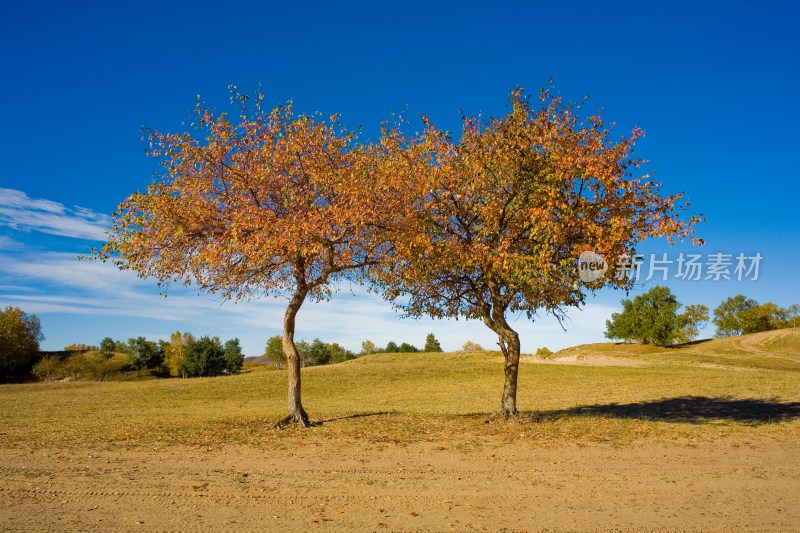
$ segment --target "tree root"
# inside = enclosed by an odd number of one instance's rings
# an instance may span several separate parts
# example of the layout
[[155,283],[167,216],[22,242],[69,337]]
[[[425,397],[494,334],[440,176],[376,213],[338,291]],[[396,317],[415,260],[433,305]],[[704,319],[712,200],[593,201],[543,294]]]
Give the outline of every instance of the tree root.
[[488,424],[499,419],[506,420],[517,419],[520,417],[520,413],[516,409],[513,413],[502,409],[501,409],[491,414],[486,420],[485,418],[484,423]]
[[299,412],[291,414],[276,422],[271,427],[271,429],[282,429],[291,426],[298,426],[306,428],[321,424],[317,423],[311,422],[306,412],[303,410]]

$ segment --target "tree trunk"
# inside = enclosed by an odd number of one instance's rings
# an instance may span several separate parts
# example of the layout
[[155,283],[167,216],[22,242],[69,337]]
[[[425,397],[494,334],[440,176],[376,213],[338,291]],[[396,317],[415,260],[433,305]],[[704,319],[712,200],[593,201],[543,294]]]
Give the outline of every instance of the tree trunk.
[[504,302],[499,286],[491,281],[487,282],[491,298],[490,303],[484,301],[481,307],[484,323],[498,335],[500,348],[505,358],[504,371],[505,380],[501,399],[500,408],[494,417],[510,418],[518,416],[516,404],[516,399],[520,352],[519,334],[509,326],[505,318],[505,312],[508,304]]
[[285,312],[283,337],[282,338],[282,348],[287,359],[288,381],[288,412],[286,417],[275,424],[276,427],[282,427],[291,424],[297,424],[307,428],[310,424],[309,418],[302,405],[301,396],[301,367],[299,354],[294,343],[295,323],[296,316],[306,296],[306,291],[297,291],[293,296]]
[[516,405],[517,386],[520,354],[520,343],[518,334],[513,330],[506,326],[499,335],[499,343],[503,352],[505,360],[504,371],[505,378],[500,407],[497,415],[505,418],[516,417],[518,413]]

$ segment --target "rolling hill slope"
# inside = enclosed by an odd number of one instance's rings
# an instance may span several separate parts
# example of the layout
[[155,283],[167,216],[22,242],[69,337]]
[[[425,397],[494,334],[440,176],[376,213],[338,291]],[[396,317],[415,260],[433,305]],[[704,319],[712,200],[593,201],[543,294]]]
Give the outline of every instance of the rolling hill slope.
[[680,364],[700,366],[717,366],[744,369],[764,369],[800,371],[800,328],[791,328],[735,337],[700,341],[673,347],[661,347],[649,345],[610,343],[587,344],[561,350],[554,355],[554,361],[565,360],[583,361],[589,363],[593,360],[608,358],[615,358],[641,364]]

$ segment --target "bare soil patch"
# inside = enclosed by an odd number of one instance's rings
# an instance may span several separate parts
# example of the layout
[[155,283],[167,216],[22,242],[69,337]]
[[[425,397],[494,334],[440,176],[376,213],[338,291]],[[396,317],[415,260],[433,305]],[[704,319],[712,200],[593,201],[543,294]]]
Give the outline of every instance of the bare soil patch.
[[12,531],[472,531],[601,530],[702,530],[706,531],[797,530],[800,526],[800,450],[792,441],[773,437],[743,441],[737,438],[705,443],[640,443],[623,447],[598,444],[541,446],[490,439],[478,446],[460,447],[457,438],[451,443],[420,442],[403,445],[375,442],[352,447],[334,439],[299,448],[260,449],[252,446],[111,448],[106,450],[0,449],[0,529]]

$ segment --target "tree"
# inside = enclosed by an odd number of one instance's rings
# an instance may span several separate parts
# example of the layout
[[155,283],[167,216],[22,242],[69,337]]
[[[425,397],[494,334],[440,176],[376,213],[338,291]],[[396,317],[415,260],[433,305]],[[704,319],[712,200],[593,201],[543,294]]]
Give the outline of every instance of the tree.
[[579,122],[579,106],[565,105],[544,90],[541,95],[542,107],[533,110],[521,89],[511,95],[511,110],[504,117],[486,122],[479,118],[464,118],[461,141],[457,142],[423,118],[425,129],[419,136],[405,137],[398,127],[384,128],[381,144],[386,147],[380,167],[406,184],[404,208],[396,214],[392,258],[373,271],[376,282],[406,315],[479,319],[496,334],[505,360],[505,378],[498,416],[517,416],[516,399],[521,339],[506,319],[508,313],[524,312],[532,320],[540,311],[563,318],[567,309],[584,303],[585,293],[605,284],[624,287],[632,285],[631,277],[615,277],[613,270],[589,285],[580,285],[575,261],[586,250],[592,251],[609,260],[634,252],[636,244],[648,237],[687,238],[697,217],[682,222],[675,206],[681,195],[661,196],[657,185],[645,176],[632,176],[643,161],[629,157],[634,141],[644,133],[635,128],[630,137],[614,142],[600,115]]
[[685,307],[684,312],[678,315],[679,332],[676,338],[678,342],[683,343],[695,340],[699,334],[699,331],[709,322],[709,308],[701,304],[693,304]]
[[790,327],[796,327],[799,323],[800,306],[794,304],[785,309],[770,301],[760,305],[757,301],[740,294],[726,299],[715,309],[713,322],[717,328],[716,337],[728,337],[737,335],[748,334]]
[[424,352],[435,353],[441,352],[443,351],[439,342],[435,337],[433,333],[427,334],[425,346],[423,350]]
[[115,351],[116,342],[110,337],[106,337],[101,340],[100,345],[100,349],[101,355],[107,359],[111,358]]
[[41,329],[41,324],[37,316],[33,314],[28,314],[16,307],[7,306],[0,314],[0,375],[9,374],[21,367],[25,368],[33,362],[39,350],[39,342],[44,339]]
[[159,366],[163,363],[163,354],[161,353],[157,344],[140,336],[140,337],[129,339],[127,352],[130,366],[138,372],[143,370],[155,368]]
[[114,352],[119,353],[127,353],[128,349],[128,345],[124,342],[120,340],[116,340],[115,343]]
[[405,342],[404,342],[398,347],[397,351],[401,353],[418,353],[419,349],[409,343]]
[[282,366],[286,364],[286,357],[283,351],[282,342],[282,337],[278,335],[269,338],[265,349],[265,356],[278,364],[278,366]]
[[379,260],[387,246],[379,237],[380,220],[393,213],[392,196],[379,198],[368,151],[355,143],[357,136],[341,127],[336,114],[327,122],[317,116],[296,116],[291,104],[267,110],[259,91],[252,106],[232,88],[232,101],[238,105],[239,123],[231,122],[226,114],[215,114],[198,102],[195,122],[196,133],[150,133],[151,155],[160,158],[166,172],[143,193],[133,194],[118,207],[108,243],[94,256],[101,259],[113,258],[118,266],[158,280],[161,285],[177,281],[229,299],[252,299],[268,294],[289,296],[284,317],[282,343],[288,370],[288,415],[278,425],[294,422],[308,427],[310,421],[301,401],[301,359],[294,341],[296,314],[307,299],[318,300],[330,297],[339,278],[359,280],[361,268]]
[[218,337],[203,336],[198,339],[189,342],[185,348],[185,356],[184,367],[188,375],[199,376],[212,376],[221,374],[226,366],[225,350]]
[[224,346],[225,358],[225,370],[229,373],[236,373],[240,372],[244,361],[244,356],[238,338],[227,340]]
[[328,345],[317,338],[311,342],[307,362],[309,366],[325,365],[329,363],[331,358],[331,353]]
[[348,350],[335,342],[328,345],[328,347],[330,354],[330,363],[338,363],[354,359],[355,355],[352,351]]
[[389,341],[386,346],[384,350],[384,352],[389,353],[397,353],[399,352],[399,348],[397,344],[393,341]]
[[183,333],[176,331],[170,335],[170,340],[164,351],[164,363],[169,374],[174,377],[181,376],[186,378],[187,370],[185,366],[186,350],[186,346],[191,342],[195,340],[194,336],[187,332]]
[[645,344],[668,345],[678,342],[687,342],[697,336],[701,324],[708,319],[708,307],[701,305],[688,306],[683,314],[676,313],[681,305],[669,289],[663,286],[656,286],[647,292],[637,296],[632,300],[626,299],[622,300],[623,312],[612,314],[611,319],[606,321],[606,337],[613,339],[632,340]]
[[361,355],[367,355],[377,353],[378,349],[373,342],[369,340],[362,341]]
[[743,326],[741,318],[741,313],[758,305],[757,301],[740,294],[728,298],[721,303],[714,311],[714,317],[713,322],[717,329],[716,337],[727,337],[739,335],[743,334]]
[[74,343],[65,346],[63,351],[84,351],[82,352],[91,351],[98,351],[99,349],[97,346],[80,343]]

